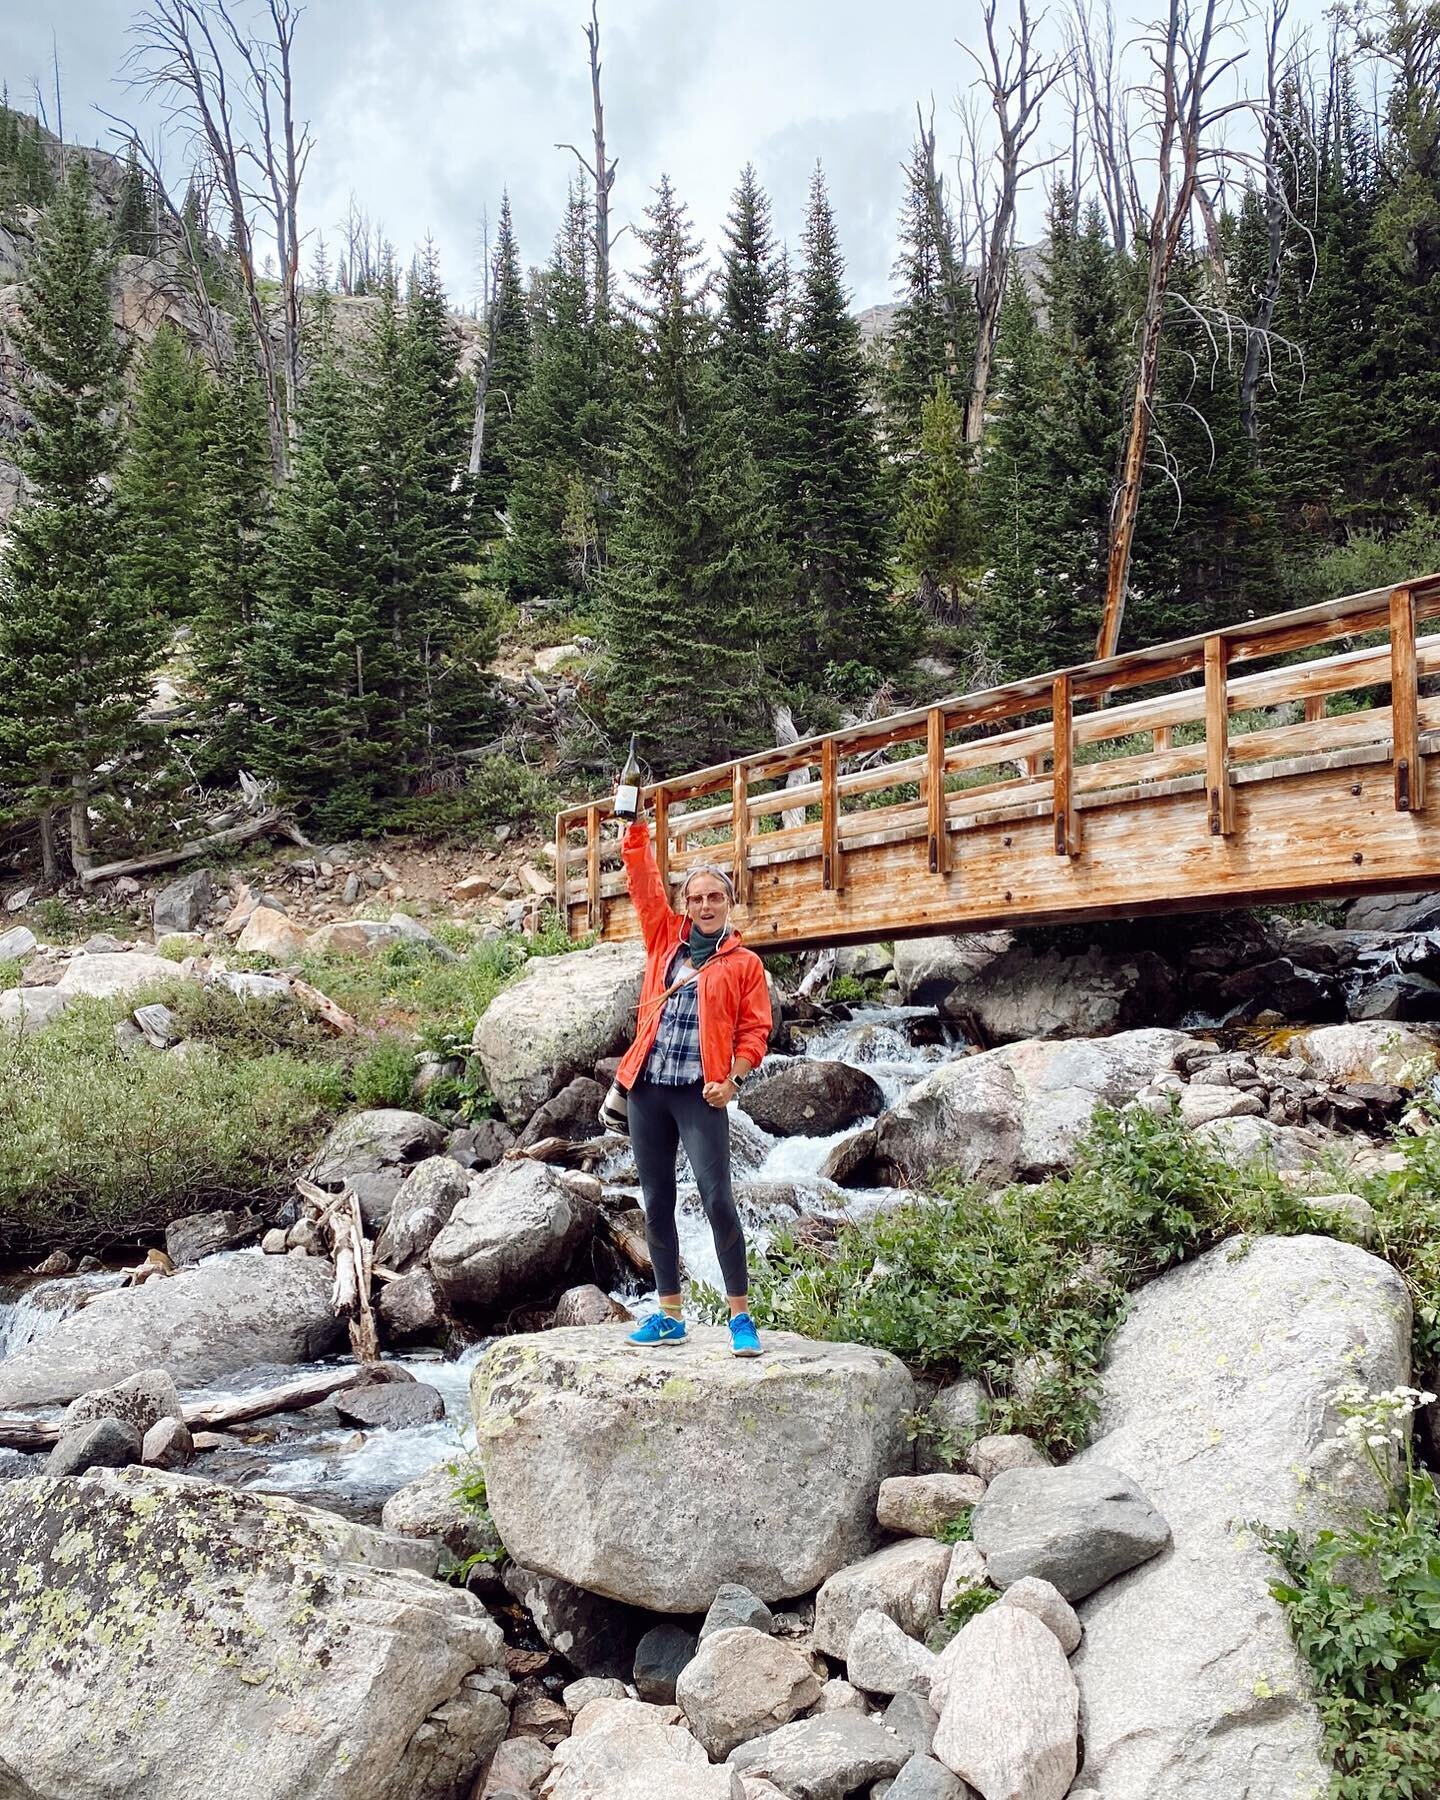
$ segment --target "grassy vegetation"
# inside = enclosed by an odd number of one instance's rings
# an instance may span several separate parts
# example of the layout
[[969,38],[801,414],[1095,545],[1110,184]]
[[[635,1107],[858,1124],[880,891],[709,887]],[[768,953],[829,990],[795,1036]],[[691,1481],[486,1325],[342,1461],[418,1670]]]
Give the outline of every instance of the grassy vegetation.
[[[255,1000],[176,979],[123,1002],[77,1001],[58,1020],[34,1036],[0,1035],[0,1250],[32,1252],[56,1246],[87,1249],[157,1233],[171,1218],[205,1207],[247,1204],[263,1207],[284,1195],[293,1173],[335,1118],[352,1107],[409,1106],[419,1048],[467,1049],[476,1018],[531,956],[575,948],[552,927],[535,940],[512,934],[472,947],[454,963],[441,962],[421,945],[401,944],[368,959],[354,956],[314,959],[306,976],[356,1014],[367,1030],[356,1038],[337,1038],[290,998]],[[117,1048],[114,1025],[147,999],[164,999],[184,1038],[201,1049],[189,1057]],[[422,1108],[440,1114],[484,1112],[488,1098],[474,1076],[431,1087]]]
[[[1098,1364],[1130,1291],[1167,1269],[1239,1234],[1314,1232],[1337,1235],[1337,1221],[1315,1213],[1263,1163],[1238,1169],[1190,1135],[1175,1115],[1100,1113],[1069,1176],[989,1198],[951,1181],[939,1181],[934,1193],[846,1228],[832,1247],[817,1250],[782,1232],[754,1262],[751,1307],[761,1325],[885,1348],[927,1371],[980,1377],[990,1393],[987,1428],[1027,1432],[1062,1457],[1085,1443],[1094,1417]],[[1378,1215],[1382,1252],[1406,1274],[1415,1299],[1417,1365],[1433,1367],[1440,1354],[1440,1131],[1406,1141],[1406,1173],[1373,1180],[1366,1191]]]
[[84,1250],[161,1231],[170,1219],[202,1207],[267,1203],[282,1191],[293,1165],[346,1100],[346,1083],[336,1065],[278,1051],[233,1058],[203,1054],[185,1059],[155,1053],[126,1056],[116,1047],[114,1004],[79,1000],[45,1030],[28,1037],[0,1035],[0,1249],[27,1252],[57,1245]]
[[21,983],[22,967],[19,961],[13,958],[0,958],[0,992],[16,987]]

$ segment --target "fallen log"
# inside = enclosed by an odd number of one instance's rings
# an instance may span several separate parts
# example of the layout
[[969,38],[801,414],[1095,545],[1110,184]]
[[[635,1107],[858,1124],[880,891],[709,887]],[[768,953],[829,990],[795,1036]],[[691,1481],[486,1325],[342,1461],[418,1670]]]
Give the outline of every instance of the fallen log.
[[298,977],[291,977],[290,990],[295,999],[309,1011],[313,1013],[339,1035],[355,1035],[360,1030],[356,1020],[321,991]]
[[644,1213],[637,1208],[623,1215],[602,1214],[599,1223],[615,1249],[647,1284],[654,1284],[654,1273],[644,1229]]
[[272,810],[235,826],[141,857],[80,868],[79,876],[83,889],[120,876],[143,874],[203,855],[214,849],[235,845],[263,835],[276,834],[286,836],[301,847],[313,848],[310,842],[283,811]]
[[[368,1378],[368,1369],[358,1366],[299,1377],[281,1386],[245,1395],[181,1404],[185,1423],[193,1429],[221,1429],[278,1413],[302,1410]],[[63,1421],[42,1421],[14,1415],[0,1416],[0,1447],[29,1451],[52,1448],[64,1432]]]

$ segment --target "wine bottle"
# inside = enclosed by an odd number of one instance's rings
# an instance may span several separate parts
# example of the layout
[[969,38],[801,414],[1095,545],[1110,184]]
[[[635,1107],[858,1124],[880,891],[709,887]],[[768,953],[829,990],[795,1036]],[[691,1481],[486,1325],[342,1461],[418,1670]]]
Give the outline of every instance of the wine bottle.
[[627,823],[633,821],[638,816],[641,779],[641,770],[636,748],[636,735],[632,734],[626,759],[619,776],[614,805],[614,814],[617,819]]

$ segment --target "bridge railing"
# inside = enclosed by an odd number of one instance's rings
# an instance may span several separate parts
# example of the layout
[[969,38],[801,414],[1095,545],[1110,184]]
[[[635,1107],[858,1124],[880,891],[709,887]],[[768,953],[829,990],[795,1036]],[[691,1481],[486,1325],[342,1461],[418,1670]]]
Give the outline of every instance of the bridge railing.
[[[740,907],[748,906],[757,870],[818,856],[823,889],[844,890],[847,855],[866,847],[917,840],[931,874],[949,873],[955,835],[978,825],[1051,815],[1054,854],[1072,859],[1082,853],[1084,813],[1152,795],[1197,792],[1197,828],[1222,837],[1233,832],[1235,785],[1308,768],[1391,759],[1395,808],[1415,812],[1426,806],[1424,751],[1440,749],[1440,700],[1422,698],[1421,681],[1440,672],[1440,636],[1420,635],[1419,625],[1440,616],[1440,574],[964,695],[663,780],[646,788],[660,870],[666,877],[699,860],[729,868]],[[608,798],[564,810],[555,819],[555,904],[570,929],[602,930],[607,900],[625,892],[616,837],[604,830],[613,805]],[[1352,648],[1236,676],[1235,668],[1340,643]],[[1358,697],[1380,688],[1389,702],[1360,706]],[[1158,688],[1141,700],[1123,701],[1126,691]],[[1383,641],[1353,648],[1353,640],[1379,635]]]

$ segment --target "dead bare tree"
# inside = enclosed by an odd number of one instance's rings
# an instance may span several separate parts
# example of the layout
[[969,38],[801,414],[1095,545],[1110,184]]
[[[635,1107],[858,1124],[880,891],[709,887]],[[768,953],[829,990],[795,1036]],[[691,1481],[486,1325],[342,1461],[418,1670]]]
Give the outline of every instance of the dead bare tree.
[[1034,36],[1045,15],[1030,16],[1029,0],[1018,0],[1018,25],[1009,29],[1007,45],[1002,49],[996,19],[998,0],[984,0],[982,15],[986,44],[985,59],[961,41],[960,47],[975,61],[1000,141],[994,156],[983,156],[976,109],[961,113],[968,141],[970,197],[977,234],[978,261],[974,290],[978,317],[974,360],[963,431],[967,445],[977,444],[982,436],[986,401],[1013,240],[1017,200],[1025,180],[1057,158],[1026,159],[1026,153],[1038,129],[1044,99],[1069,68],[1068,55],[1044,56]]
[[[222,0],[156,0],[135,19],[126,67],[133,84],[163,100],[167,122],[186,131],[218,185],[229,219],[231,242],[249,315],[266,399],[272,458],[278,476],[287,470],[286,392],[293,397],[299,362],[299,187],[310,145],[307,129],[295,127],[290,66],[294,32],[300,9],[289,0],[266,0],[275,42],[262,43],[238,29]],[[281,276],[284,379],[277,368],[268,315],[258,284],[254,212],[258,201],[270,212]],[[232,81],[225,46],[240,57],[244,80]],[[269,192],[258,196],[246,178],[249,169],[259,169]]]
[[947,327],[945,353],[947,378],[953,383],[958,375],[958,352],[961,341],[961,320],[959,314],[959,298],[963,290],[965,278],[956,253],[956,233],[944,181],[937,168],[934,117],[934,104],[932,99],[928,121],[918,101],[916,107],[919,141],[922,152],[926,207],[932,238],[936,248],[942,303]]
[[1263,169],[1263,203],[1267,237],[1266,267],[1247,335],[1240,387],[1240,413],[1245,434],[1253,445],[1258,439],[1258,396],[1268,338],[1280,292],[1285,248],[1292,211],[1286,192],[1282,163],[1287,152],[1297,147],[1287,142],[1286,124],[1282,114],[1283,91],[1289,78],[1293,54],[1281,56],[1280,40],[1288,10],[1288,0],[1272,0],[1267,21],[1262,163]]
[[1076,102],[1088,115],[1090,149],[1094,158],[1097,183],[1116,251],[1123,254],[1141,226],[1141,208],[1133,160],[1130,154],[1124,94],[1118,77],[1115,22],[1112,1],[1074,0],[1065,31],[1072,61],[1071,78]]
[[301,8],[289,0],[266,0],[274,40],[266,44],[241,32],[222,4],[219,15],[249,74],[250,101],[259,127],[258,143],[245,142],[241,151],[264,181],[280,272],[286,425],[292,443],[296,432],[296,403],[301,377],[301,292],[298,208],[300,186],[313,142],[307,124],[296,127],[291,53]]
[[1157,81],[1145,94],[1154,111],[1157,134],[1155,195],[1146,232],[1146,291],[1139,324],[1137,369],[1124,455],[1112,502],[1105,601],[1095,655],[1102,659],[1115,654],[1121,629],[1148,445],[1153,421],[1160,352],[1170,278],[1196,207],[1202,166],[1221,154],[1213,138],[1220,121],[1246,104],[1217,102],[1214,90],[1244,54],[1215,60],[1216,37],[1228,28],[1230,0],[1169,0],[1167,17],[1157,23],[1146,47]]
[[588,46],[593,110],[593,162],[587,159],[573,143],[559,143],[555,147],[570,150],[590,178],[595,196],[594,223],[592,237],[595,259],[596,302],[598,311],[606,311],[609,301],[609,271],[612,242],[610,227],[610,196],[615,180],[618,158],[609,157],[607,152],[601,87],[600,30],[598,20],[598,0],[591,0],[592,10],[591,22],[584,28]]

